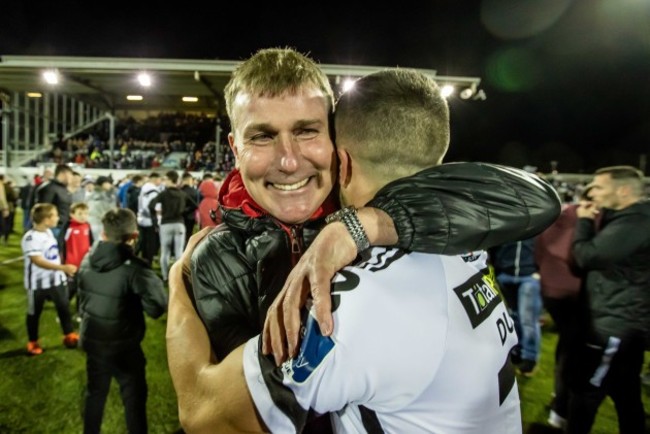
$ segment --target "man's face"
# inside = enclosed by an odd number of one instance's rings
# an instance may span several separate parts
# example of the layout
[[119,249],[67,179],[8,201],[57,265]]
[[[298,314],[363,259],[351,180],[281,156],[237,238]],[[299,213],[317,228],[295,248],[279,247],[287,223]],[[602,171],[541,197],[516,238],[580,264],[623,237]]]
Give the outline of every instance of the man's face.
[[596,175],[590,185],[591,187],[589,194],[592,201],[600,208],[618,209],[620,205],[618,191],[619,188],[609,174],[602,174],[600,175]]
[[82,178],[80,175],[72,175],[69,182],[68,186],[70,190],[75,191],[79,188],[81,184]]
[[239,95],[234,106],[233,132],[229,136],[229,141],[247,190],[256,202],[273,216],[283,222],[292,224],[306,221],[323,202],[331,191],[335,180],[335,161],[334,147],[329,134],[327,99],[319,89],[305,88],[293,95],[285,94],[279,97],[255,97],[247,94]]
[[63,185],[67,186],[70,184],[73,177],[73,173],[68,171],[61,171],[57,177],[58,181],[62,183]]

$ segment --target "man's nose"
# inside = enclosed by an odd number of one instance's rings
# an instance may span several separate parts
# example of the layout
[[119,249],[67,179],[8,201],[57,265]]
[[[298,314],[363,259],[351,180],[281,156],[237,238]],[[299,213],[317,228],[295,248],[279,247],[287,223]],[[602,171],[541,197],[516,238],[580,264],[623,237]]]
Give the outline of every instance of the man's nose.
[[280,167],[282,171],[291,172],[295,171],[298,169],[300,158],[300,147],[297,141],[293,135],[278,135],[277,139],[278,141],[278,149],[280,161]]

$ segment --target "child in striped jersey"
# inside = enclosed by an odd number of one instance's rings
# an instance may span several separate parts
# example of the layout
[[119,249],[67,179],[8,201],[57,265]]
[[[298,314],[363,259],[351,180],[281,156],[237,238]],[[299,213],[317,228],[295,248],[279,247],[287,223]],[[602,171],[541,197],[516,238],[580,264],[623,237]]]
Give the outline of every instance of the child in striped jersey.
[[58,244],[51,230],[58,224],[59,218],[58,211],[53,204],[45,203],[35,204],[31,211],[31,217],[33,224],[33,228],[26,232],[21,241],[21,246],[24,256],[24,282],[27,293],[28,307],[26,322],[29,341],[27,347],[28,355],[37,355],[42,354],[43,350],[38,341],[39,322],[45,301],[49,298],[54,302],[64,335],[63,342],[67,348],[76,348],[79,336],[74,332],[68,305],[67,284],[66,275],[73,276],[77,270],[77,266],[70,264],[62,264]]

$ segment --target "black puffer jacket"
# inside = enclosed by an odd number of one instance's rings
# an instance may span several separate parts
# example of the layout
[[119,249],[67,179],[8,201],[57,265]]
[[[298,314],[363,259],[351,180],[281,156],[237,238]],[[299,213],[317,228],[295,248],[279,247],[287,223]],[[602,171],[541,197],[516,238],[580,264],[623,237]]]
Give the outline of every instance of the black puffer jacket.
[[81,346],[87,351],[117,352],[137,347],[143,339],[145,332],[145,324],[143,311],[153,318],[157,318],[167,311],[167,296],[161,280],[142,259],[135,256],[131,246],[109,242],[98,242],[83,260],[76,277],[79,283],[79,297],[81,316],[81,326],[80,330]]
[[[431,168],[410,177],[396,181],[384,187],[369,204],[387,212],[394,220],[402,248],[427,252],[453,254],[488,248],[505,242],[532,237],[548,227],[560,214],[560,201],[553,188],[547,183],[521,170],[480,163],[453,163]],[[215,353],[221,359],[235,348],[261,332],[268,307],[282,287],[292,265],[292,240],[297,241],[302,250],[308,246],[322,224],[322,218],[317,218],[301,226],[283,227],[261,210],[256,214],[222,206],[224,225],[220,226],[198,245],[192,257],[192,278],[196,307],[208,330]],[[234,172],[225,180],[220,193],[220,204],[228,193],[234,179],[239,180],[238,172]]]
[[597,340],[605,340],[612,335],[623,339],[632,334],[644,333],[650,344],[650,201],[644,200],[618,211],[608,210],[603,216],[597,233],[592,219],[578,218],[573,245],[573,255],[578,266],[587,273],[583,284],[589,319],[586,323],[590,324]]

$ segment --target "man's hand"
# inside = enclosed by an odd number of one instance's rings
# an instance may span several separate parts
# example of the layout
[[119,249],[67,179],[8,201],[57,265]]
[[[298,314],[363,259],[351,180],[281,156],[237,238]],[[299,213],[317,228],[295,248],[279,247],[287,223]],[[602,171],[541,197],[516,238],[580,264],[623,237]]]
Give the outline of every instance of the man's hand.
[[283,288],[268,310],[263,332],[263,353],[268,354],[272,352],[277,366],[296,353],[300,329],[300,310],[305,303],[310,290],[313,300],[313,312],[323,335],[328,336],[333,330],[333,320],[331,312],[330,281],[336,272],[354,260],[357,254],[356,245],[342,222],[328,224],[318,235],[289,275]]
[[578,218],[588,218],[593,220],[599,212],[598,207],[594,203],[594,202],[582,200],[576,210],[576,214]]

